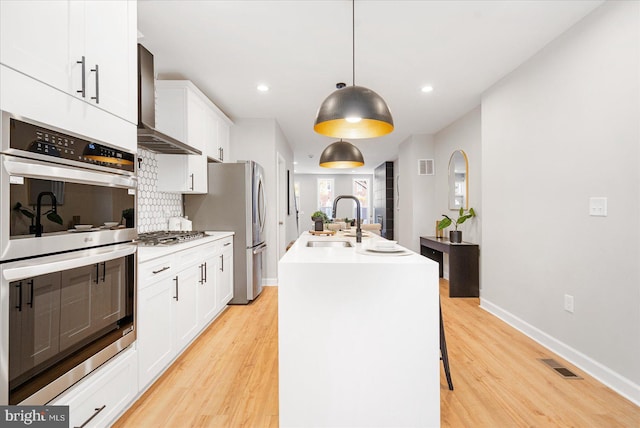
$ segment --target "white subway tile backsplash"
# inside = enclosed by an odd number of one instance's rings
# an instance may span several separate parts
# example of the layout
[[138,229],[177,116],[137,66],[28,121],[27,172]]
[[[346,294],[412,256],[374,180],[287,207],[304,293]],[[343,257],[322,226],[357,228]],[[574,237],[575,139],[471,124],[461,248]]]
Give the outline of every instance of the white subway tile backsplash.
[[142,161],[138,170],[138,233],[142,233],[168,229],[168,217],[179,216],[183,215],[182,197],[181,193],[161,192],[157,190],[158,171],[157,158],[155,153],[144,149],[138,149],[138,156]]

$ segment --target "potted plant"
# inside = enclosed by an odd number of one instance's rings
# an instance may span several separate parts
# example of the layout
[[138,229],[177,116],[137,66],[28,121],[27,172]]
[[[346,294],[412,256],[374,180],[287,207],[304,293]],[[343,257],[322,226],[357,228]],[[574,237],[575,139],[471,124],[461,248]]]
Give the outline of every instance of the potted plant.
[[329,220],[327,216],[324,212],[318,210],[312,214],[311,218],[314,222],[314,231],[323,231],[324,229],[324,223],[328,223]]
[[444,214],[443,215],[444,219],[439,222],[438,227],[439,231],[444,229],[454,223],[455,230],[450,231],[450,242],[455,243],[462,243],[462,231],[458,231],[458,225],[463,224],[467,219],[477,216],[473,208],[470,208],[466,214],[464,209],[460,207],[459,213],[459,217],[455,220]]

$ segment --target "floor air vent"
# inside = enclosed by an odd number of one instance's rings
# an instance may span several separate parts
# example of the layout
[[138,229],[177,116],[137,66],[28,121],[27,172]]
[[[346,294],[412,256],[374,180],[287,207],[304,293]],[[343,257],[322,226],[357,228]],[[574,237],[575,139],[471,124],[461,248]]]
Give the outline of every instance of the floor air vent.
[[583,379],[574,373],[570,370],[559,363],[553,359],[540,359],[541,362],[548,366],[561,376],[566,379]]

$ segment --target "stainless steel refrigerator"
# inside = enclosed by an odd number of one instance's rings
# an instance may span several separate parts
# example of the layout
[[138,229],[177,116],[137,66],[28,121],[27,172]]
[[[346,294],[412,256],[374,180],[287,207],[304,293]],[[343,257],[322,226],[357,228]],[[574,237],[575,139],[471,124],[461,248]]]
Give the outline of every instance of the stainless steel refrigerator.
[[266,211],[264,191],[264,172],[260,165],[252,161],[240,161],[236,163],[209,163],[208,168],[208,195],[185,195],[185,214],[193,223],[193,230],[213,231],[234,231],[234,296],[230,304],[246,304],[258,297],[262,290],[262,273],[266,248],[265,237],[265,219]]

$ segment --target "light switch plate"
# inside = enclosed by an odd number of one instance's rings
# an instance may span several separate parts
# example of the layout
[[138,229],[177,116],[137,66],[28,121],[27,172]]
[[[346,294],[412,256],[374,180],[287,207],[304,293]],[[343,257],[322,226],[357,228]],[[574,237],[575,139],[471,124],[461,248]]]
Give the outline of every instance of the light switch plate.
[[607,197],[591,197],[589,201],[589,216],[607,216]]

